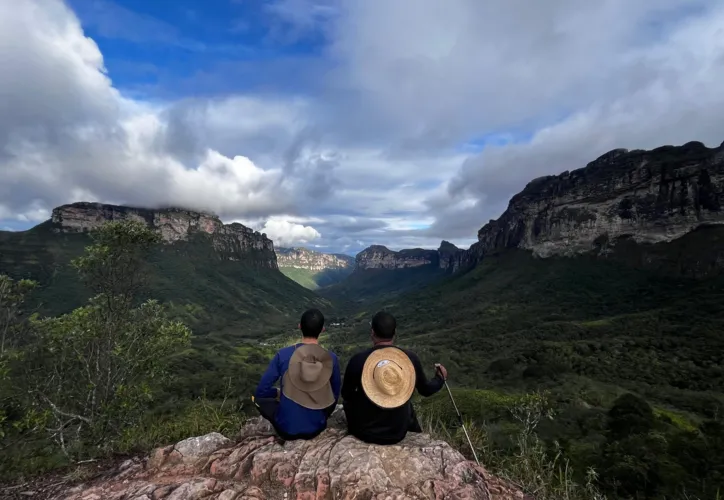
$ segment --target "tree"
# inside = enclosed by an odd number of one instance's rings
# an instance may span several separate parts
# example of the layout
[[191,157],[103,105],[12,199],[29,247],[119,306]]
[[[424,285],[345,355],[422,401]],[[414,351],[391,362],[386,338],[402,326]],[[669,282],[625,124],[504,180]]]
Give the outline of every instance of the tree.
[[158,241],[158,236],[143,224],[136,221],[108,222],[92,233],[93,243],[85,249],[85,255],[71,262],[85,282],[96,294],[88,304],[60,317],[33,321],[32,333],[34,337],[26,350],[24,364],[31,369],[26,373],[33,410],[46,416],[46,428],[67,455],[73,451],[69,444],[79,447],[85,444],[110,447],[115,435],[136,421],[151,400],[153,389],[164,383],[167,373],[168,355],[189,343],[190,330],[180,322],[169,320],[163,307],[153,299],[136,305],[146,275],[145,258]]
[[0,275],[0,438],[4,437],[6,430],[5,426],[8,421],[9,408],[13,406],[13,399],[15,392],[10,370],[11,361],[18,356],[16,348],[22,336],[26,324],[23,307],[26,299],[35,288],[37,283],[31,280],[22,280],[16,281],[6,275]]
[[14,335],[22,322],[23,310],[23,306],[28,295],[34,290],[37,285],[34,281],[25,279],[16,281],[6,275],[0,275],[0,359],[8,351],[15,346]]

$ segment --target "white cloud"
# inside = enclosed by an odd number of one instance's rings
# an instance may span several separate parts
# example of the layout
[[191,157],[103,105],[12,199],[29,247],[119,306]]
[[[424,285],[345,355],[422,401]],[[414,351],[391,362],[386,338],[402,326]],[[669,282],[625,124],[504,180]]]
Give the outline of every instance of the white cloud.
[[[0,8],[0,63],[4,69],[0,77],[0,189],[0,212],[12,212],[19,220],[45,217],[52,206],[78,200],[78,196],[110,202],[155,205],[171,204],[213,211],[223,214],[265,215],[287,211],[294,202],[283,182],[281,167],[263,170],[246,157],[223,154],[203,142],[186,157],[171,147],[169,129],[175,122],[168,118],[175,106],[149,106],[123,98],[105,75],[102,56],[95,43],[86,37],[73,13],[61,2],[54,0],[29,0],[17,4],[1,3]],[[267,127],[273,129],[283,122],[281,106],[265,106],[235,97],[222,106],[213,102],[202,108],[211,132],[219,130],[252,134]],[[182,161],[190,157],[196,161],[190,165]]]
[[[618,147],[643,148],[701,140],[712,146],[724,140],[724,98],[720,89],[724,76],[724,7],[721,0],[608,0],[604,2],[497,0],[459,0],[442,6],[437,0],[281,0],[271,9],[284,23],[296,26],[295,37],[302,37],[323,25],[327,45],[316,88],[319,95],[243,94],[150,103],[131,99],[114,88],[97,44],[86,36],[74,13],[60,0],[26,0],[0,4],[0,220],[35,221],[46,219],[52,206],[79,200],[156,205],[174,204],[217,212],[226,220],[242,220],[269,233],[277,245],[309,242],[332,249],[357,249],[370,244],[436,247],[442,237],[463,245],[473,240],[478,228],[505,208],[508,198],[534,177],[583,166],[605,151]],[[480,142],[489,143],[478,155],[470,149]]]
[[321,237],[321,234],[313,227],[295,223],[282,219],[274,217],[267,221],[259,231],[267,234],[268,237],[272,239],[277,247],[287,247],[297,245],[304,245]]

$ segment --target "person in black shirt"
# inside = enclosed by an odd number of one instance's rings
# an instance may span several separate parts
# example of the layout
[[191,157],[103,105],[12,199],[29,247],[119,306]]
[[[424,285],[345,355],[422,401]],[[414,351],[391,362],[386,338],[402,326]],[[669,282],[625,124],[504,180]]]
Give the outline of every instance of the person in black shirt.
[[384,445],[398,443],[404,439],[408,431],[415,432],[422,431],[415,415],[410,399],[415,387],[423,397],[432,396],[442,388],[447,375],[446,369],[441,364],[436,364],[436,374],[431,380],[427,379],[418,356],[413,352],[392,346],[396,329],[396,319],[390,314],[383,311],[376,314],[371,323],[371,335],[373,347],[354,355],[347,365],[341,391],[343,406],[350,434],[365,442]]

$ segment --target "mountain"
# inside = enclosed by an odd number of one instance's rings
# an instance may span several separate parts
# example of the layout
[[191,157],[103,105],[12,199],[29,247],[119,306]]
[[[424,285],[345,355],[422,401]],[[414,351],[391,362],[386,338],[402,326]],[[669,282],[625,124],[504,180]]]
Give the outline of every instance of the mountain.
[[[650,253],[656,243],[671,242],[699,229],[715,238],[721,238],[724,219],[724,144],[717,148],[708,148],[700,142],[690,142],[682,146],[663,146],[650,151],[617,149],[603,155],[583,168],[553,176],[541,177],[530,182],[524,190],[511,199],[507,209],[499,219],[491,221],[478,231],[478,241],[463,258],[473,262],[505,249],[516,248],[528,250],[537,257],[568,256],[591,253],[604,257],[624,257],[630,261],[633,247],[637,265],[655,268],[662,268],[694,276],[718,271],[724,262],[722,248],[688,249],[686,254],[666,257],[659,252]],[[617,247],[624,247],[624,252],[616,252]]]
[[358,253],[355,259],[356,266],[356,270],[383,269],[402,269],[426,266],[430,266],[439,267],[439,257],[437,252],[433,250],[427,250],[418,248],[414,249],[406,249],[398,251],[393,251],[382,245],[373,245]]
[[151,209],[81,202],[62,206],[53,210],[51,219],[27,231],[21,232],[0,232],[0,272],[15,278],[33,278],[43,285],[37,296],[46,314],[57,314],[67,312],[81,304],[88,296],[67,263],[81,253],[90,240],[87,232],[107,221],[120,220],[142,221],[161,235],[163,243],[151,256],[148,295],[168,303],[177,314],[192,324],[196,332],[229,331],[234,335],[251,334],[258,335],[261,330],[296,321],[296,316],[310,304],[325,305],[324,301],[279,273],[273,242],[267,236],[237,223],[224,225],[216,215],[175,208]]
[[[344,313],[353,331],[345,340],[351,351],[368,343],[370,316],[384,307],[397,317],[401,344],[419,353],[425,367],[440,361],[451,375],[450,385],[463,388],[455,396],[467,417],[485,429],[485,441],[503,449],[510,446],[508,412],[501,403],[510,394],[549,390],[556,418],[542,420],[537,432],[549,448],[569,461],[580,484],[588,467],[594,467],[609,498],[681,498],[686,495],[713,499],[724,486],[724,430],[720,417],[724,404],[724,272],[724,214],[724,146],[712,149],[694,141],[679,147],[667,146],[648,151],[613,150],[578,170],[534,180],[512,198],[502,217],[480,228],[479,241],[466,251],[444,243],[437,252],[441,276],[409,286],[408,272],[436,267],[433,252],[413,252],[414,259],[376,247],[358,258],[366,268],[338,286],[348,289],[332,299],[346,298]],[[371,289],[383,282],[389,286],[376,296]],[[350,290],[367,290],[364,301]],[[421,403],[423,408],[435,404],[432,398]],[[612,422],[622,418],[621,432]]]
[[280,248],[276,250],[277,263],[281,272],[291,279],[311,290],[337,283],[347,277],[354,269],[354,258],[344,254],[329,254],[318,252],[301,247],[295,248]]
[[320,295],[324,296],[335,304],[335,312],[343,316],[367,303],[383,300],[417,288],[445,275],[447,268],[438,251],[418,248],[393,251],[382,245],[373,245],[356,254],[354,271],[342,281],[319,291]]

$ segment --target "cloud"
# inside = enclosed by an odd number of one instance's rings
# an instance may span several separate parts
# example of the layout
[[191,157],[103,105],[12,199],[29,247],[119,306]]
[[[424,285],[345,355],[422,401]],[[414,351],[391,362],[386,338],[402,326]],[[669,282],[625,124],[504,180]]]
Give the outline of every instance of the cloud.
[[341,131],[360,134],[372,141],[384,135],[396,147],[407,149],[438,148],[458,144],[473,135],[521,127],[527,128],[543,126],[597,100],[613,99],[628,94],[666,69],[640,65],[640,53],[646,53],[661,34],[652,26],[675,17],[678,24],[701,12],[695,8],[716,5],[712,0],[640,0],[633,5],[625,0],[585,3],[563,0],[532,4],[524,0],[479,2],[475,0],[460,0],[442,8],[436,0],[372,0],[364,2],[345,1],[335,28],[330,52],[338,63],[334,84],[342,99],[349,98],[345,106],[339,106],[340,113],[356,115],[355,125]]
[[[173,87],[149,101],[134,99],[115,88],[97,44],[86,35],[74,12],[60,0],[28,0],[0,5],[0,185],[0,222],[44,220],[53,206],[82,199],[151,206],[173,204],[217,212],[226,220],[242,220],[289,244],[307,241],[330,250],[352,252],[370,244],[436,247],[442,238],[467,246],[487,220],[499,216],[511,196],[533,178],[584,166],[601,154],[616,147],[643,148],[700,140],[714,146],[724,140],[724,98],[719,88],[724,78],[724,6],[716,0],[612,0],[588,3],[560,0],[538,4],[520,0],[460,0],[443,6],[435,0],[278,0],[267,9],[272,38],[288,27],[292,36],[277,42],[299,46],[271,60],[222,59],[188,78],[168,80],[158,68],[159,84]],[[103,36],[137,43],[174,44],[185,41],[174,27],[146,17],[137,24],[117,22],[138,14],[105,2],[80,4],[81,19]],[[196,48],[215,51],[202,40]]]
[[[230,153],[226,155],[214,148],[231,151],[228,137],[242,137],[251,142],[277,134],[280,122],[289,118],[288,106],[258,104],[250,99],[230,99],[223,104],[210,102],[198,107],[184,103],[154,106],[126,99],[114,88],[104,70],[102,55],[93,41],[85,37],[77,19],[62,2],[48,0],[33,0],[16,5],[0,4],[0,62],[5,69],[0,79],[0,152],[0,213],[12,212],[15,219],[43,220],[53,206],[83,198],[151,206],[171,204],[217,212],[222,215],[266,216],[290,210],[295,201],[286,186],[293,186],[293,179],[283,179],[281,168],[263,169],[246,157]],[[213,140],[190,130],[196,119]]]
[[537,130],[529,141],[484,149],[482,153],[465,161],[455,178],[449,184],[448,198],[474,198],[480,206],[458,210],[456,217],[463,220],[466,213],[493,216],[505,207],[509,198],[535,177],[581,168],[602,154],[615,148],[650,149],[666,144],[682,144],[693,140],[702,141],[711,147],[718,146],[724,138],[724,97],[719,89],[724,77],[724,41],[723,36],[724,8],[711,10],[708,16],[698,18],[682,25],[668,37],[636,56],[643,66],[653,68],[650,77],[630,93],[609,101],[595,103],[559,122]]
[[276,247],[285,247],[297,245],[305,245],[321,237],[321,234],[313,227],[295,223],[283,219],[273,218],[266,222],[259,231],[268,235],[275,243]]

